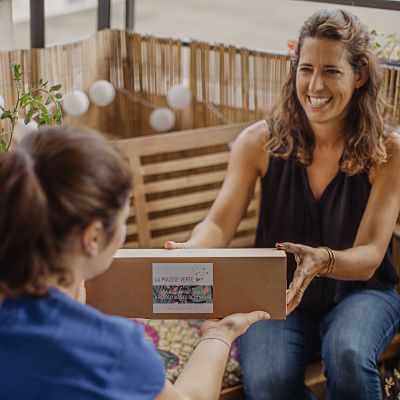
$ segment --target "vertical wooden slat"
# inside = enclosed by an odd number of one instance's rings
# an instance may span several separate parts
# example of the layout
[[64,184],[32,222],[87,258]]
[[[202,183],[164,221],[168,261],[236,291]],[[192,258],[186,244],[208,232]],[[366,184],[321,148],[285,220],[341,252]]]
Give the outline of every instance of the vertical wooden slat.
[[249,51],[246,49],[240,49],[241,71],[241,88],[242,102],[241,106],[244,111],[243,120],[249,120],[249,88],[250,84],[249,77]]

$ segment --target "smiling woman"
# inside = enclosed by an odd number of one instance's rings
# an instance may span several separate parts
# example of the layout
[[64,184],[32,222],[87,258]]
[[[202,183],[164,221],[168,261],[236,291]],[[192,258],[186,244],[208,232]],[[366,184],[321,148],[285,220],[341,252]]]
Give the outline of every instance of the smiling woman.
[[282,91],[282,98],[269,119],[252,125],[240,134],[233,147],[224,184],[206,219],[194,228],[191,238],[185,243],[166,242],[166,247],[224,247],[229,243],[250,200],[257,178],[261,181],[261,200],[255,247],[276,247],[289,253],[288,264],[287,319],[283,321],[263,321],[253,326],[239,340],[240,358],[245,388],[249,399],[311,399],[312,395],[304,385],[304,369],[310,359],[320,352],[327,377],[329,399],[378,400],[382,398],[377,362],[378,357],[399,328],[400,314],[400,297],[394,288],[398,280],[390,257],[389,244],[400,208],[400,182],[397,175],[400,165],[400,140],[387,121],[387,108],[381,93],[382,76],[371,46],[368,30],[357,17],[343,10],[315,12],[302,26],[291,70]]
[[348,61],[347,52],[342,43],[334,40],[313,38],[308,37],[304,40],[297,70],[296,81],[297,96],[310,124],[312,130],[318,125],[330,123],[334,126],[340,125],[344,127],[346,117],[348,113],[349,105],[353,92],[364,84],[368,76],[365,68],[356,74]]

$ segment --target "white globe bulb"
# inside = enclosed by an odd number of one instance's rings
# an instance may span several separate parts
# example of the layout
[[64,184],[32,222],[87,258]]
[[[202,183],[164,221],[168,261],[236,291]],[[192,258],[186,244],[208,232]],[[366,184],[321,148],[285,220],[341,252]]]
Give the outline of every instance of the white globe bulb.
[[30,134],[37,132],[38,128],[38,124],[36,121],[32,120],[27,124],[25,124],[24,120],[20,119],[21,120],[18,120],[14,127],[13,134],[13,136],[17,142],[20,142],[22,139]]
[[4,99],[0,94],[0,117],[2,116],[4,107],[5,107],[5,103]]
[[150,126],[157,132],[165,132],[170,130],[175,124],[175,116],[173,112],[168,108],[157,108],[151,112],[149,119]]
[[91,85],[89,89],[89,97],[92,102],[96,105],[102,107],[107,106],[113,102],[116,94],[116,91],[113,85],[109,81],[103,80],[98,80]]
[[82,115],[88,111],[89,105],[89,99],[87,95],[82,91],[78,90],[73,91],[68,93],[63,97],[62,106],[63,110],[68,114],[72,116],[78,116]]
[[182,84],[173,85],[169,90],[167,94],[167,101],[170,107],[177,109],[183,109],[191,103],[192,99],[192,94],[189,88]]

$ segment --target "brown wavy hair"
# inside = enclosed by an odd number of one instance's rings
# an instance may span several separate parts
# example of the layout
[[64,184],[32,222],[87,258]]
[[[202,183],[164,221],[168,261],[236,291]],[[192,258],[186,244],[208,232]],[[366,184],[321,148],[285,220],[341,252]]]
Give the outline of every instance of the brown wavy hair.
[[55,276],[61,285],[68,286],[71,282],[71,273],[67,266],[61,264],[60,259],[74,244],[79,233],[95,220],[101,220],[106,234],[106,245],[115,232],[116,213],[126,204],[132,185],[130,168],[119,152],[106,138],[95,132],[85,132],[80,129],[61,127],[40,130],[24,139],[14,152],[0,154],[0,291],[7,296],[17,297],[25,294],[42,295],[47,292],[46,284],[50,276]]
[[307,19],[300,30],[299,37],[290,72],[283,87],[280,101],[272,112],[272,118],[267,121],[270,127],[270,136],[267,144],[271,155],[276,157],[285,158],[292,156],[305,166],[312,164],[312,155],[315,144],[315,138],[304,111],[297,97],[296,86],[296,75],[301,48],[306,37],[337,40],[343,43],[347,51],[348,60],[353,69],[354,73],[359,73],[364,66],[368,69],[369,77],[363,86],[355,90],[352,97],[346,122],[345,143],[344,151],[340,163],[340,169],[348,175],[353,175],[364,171],[368,172],[388,159],[388,140],[390,133],[388,115],[388,107],[381,91],[383,80],[381,69],[371,47],[368,29],[362,24],[358,18],[349,12],[342,10],[322,10],[316,12]]

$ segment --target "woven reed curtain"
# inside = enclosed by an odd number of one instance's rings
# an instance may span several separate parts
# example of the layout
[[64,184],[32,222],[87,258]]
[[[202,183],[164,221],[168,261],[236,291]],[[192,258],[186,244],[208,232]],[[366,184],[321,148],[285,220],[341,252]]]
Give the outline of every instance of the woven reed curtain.
[[391,114],[393,119],[396,123],[400,124],[400,67],[386,66],[384,69],[384,85],[383,92],[388,101],[391,106]]
[[[91,84],[98,79],[108,79],[117,89],[116,100],[109,106],[100,108],[92,104],[86,114],[80,117],[65,116],[64,120],[67,124],[94,128],[117,137],[128,137],[145,135],[154,133],[148,122],[149,114],[155,107],[167,106],[166,93],[172,85],[187,80],[193,93],[193,103],[183,111],[174,110],[176,118],[175,130],[205,127],[229,123],[255,120],[265,117],[280,97],[282,85],[290,69],[290,61],[288,55],[268,54],[232,46],[216,45],[194,41],[186,48],[180,40],[156,38],[117,30],[103,30],[88,39],[75,43],[42,49],[20,50],[0,52],[0,93],[5,99],[7,106],[14,104],[16,99],[10,66],[13,61],[23,64],[23,85],[36,82],[40,77],[49,80],[49,84],[62,83],[64,93],[77,89],[87,92]],[[400,124],[400,71],[398,67],[384,66],[384,93],[392,107],[393,118]],[[0,121],[0,128],[10,129],[4,121]]]
[[[120,108],[121,133],[123,137],[139,136],[153,132],[148,122],[151,111],[156,107],[168,107],[165,97],[169,88],[173,85],[181,82],[183,78],[183,68],[182,63],[183,43],[177,40],[167,39],[160,39],[150,36],[141,36],[137,34],[128,34],[127,39],[127,55],[124,65],[124,83],[120,86],[126,89],[119,94],[123,96],[124,107]],[[175,111],[176,121],[175,130],[180,130],[185,127],[182,122],[184,117],[182,111]]]
[[270,111],[280,95],[283,82],[290,69],[290,60],[288,56],[284,55],[267,54],[223,45],[212,46],[206,43],[193,41],[190,45],[190,86],[196,100],[193,105],[193,127],[199,127],[254,120],[264,117]]

